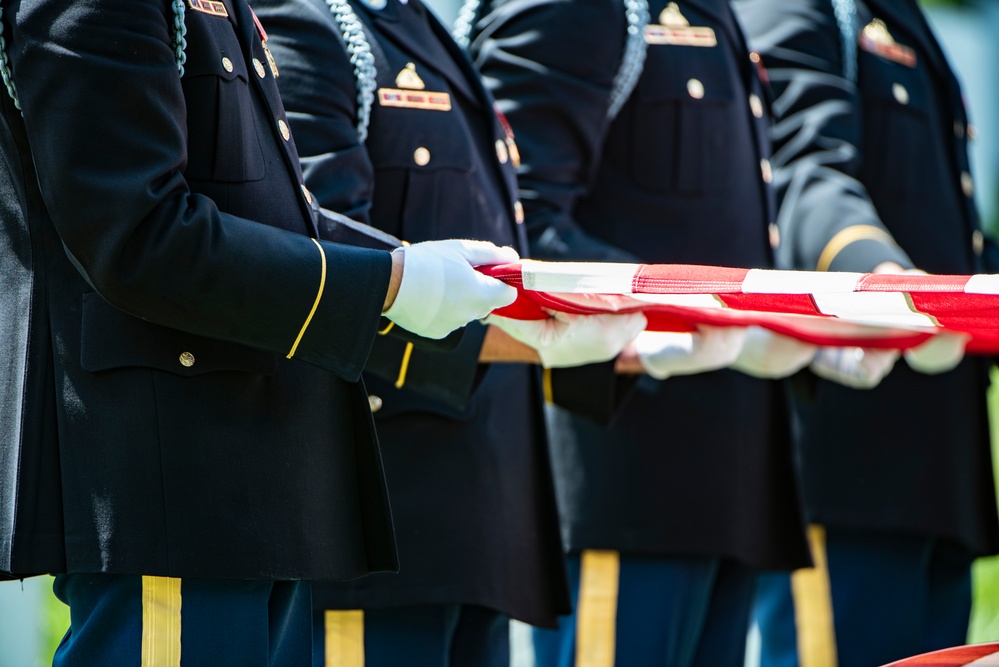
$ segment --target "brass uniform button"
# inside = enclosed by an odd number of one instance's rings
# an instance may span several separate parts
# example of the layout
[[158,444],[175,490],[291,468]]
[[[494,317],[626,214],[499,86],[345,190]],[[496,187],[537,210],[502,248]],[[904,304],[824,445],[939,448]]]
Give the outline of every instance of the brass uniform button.
[[313,198],[311,193],[303,183],[300,186],[307,203],[312,204]]
[[960,139],[964,137],[965,131],[964,124],[960,121],[954,121],[954,133],[956,138]]
[[974,182],[970,173],[966,171],[963,171],[960,176],[961,186],[962,190],[966,197],[971,197],[974,193]]
[[749,97],[749,104],[752,114],[757,118],[763,118],[764,109],[762,101],[759,96],[755,94],[751,94]]
[[967,126],[967,136],[969,141],[973,141],[977,139],[978,135],[977,127],[974,124],[970,123]]
[[225,71],[231,73],[234,68],[232,61],[227,57],[223,57],[221,61],[223,67]]
[[266,70],[262,62],[258,58],[253,58],[252,62],[255,70],[259,77],[260,78],[265,78],[266,74]]
[[378,412],[383,406],[383,402],[382,398],[376,395],[372,394],[368,396],[370,412],[374,413]]
[[514,203],[515,222],[518,224],[522,224],[525,219],[524,209],[522,204],[519,200]]
[[699,80],[695,78],[690,78],[687,83],[687,89],[690,96],[695,99],[703,99],[705,92],[704,84]]
[[906,105],[909,103],[910,97],[906,88],[901,83],[894,83],[892,86],[892,92],[894,97],[899,104]]
[[278,125],[281,135],[285,141],[289,141],[291,137],[290,129],[287,123],[282,119],[278,119]]
[[518,147],[515,142],[512,138],[508,138],[507,142],[510,159],[512,164],[515,168],[520,166],[521,160]]
[[500,163],[503,164],[507,163],[509,159],[509,155],[505,140],[499,139],[495,141],[495,146],[497,157]]
[[428,164],[430,160],[430,153],[428,149],[424,147],[419,147],[414,151],[413,158],[415,163],[419,166],[424,166]]
[[976,256],[979,256],[983,253],[985,240],[982,232],[976,229],[972,234],[972,243],[973,251]]
[[768,226],[769,241],[771,248],[776,249],[780,246],[780,231],[778,225],[775,223],[771,222]]
[[195,358],[193,354],[189,352],[185,351],[179,355],[179,360],[182,366],[187,367],[192,367],[195,363]]
[[765,183],[770,184],[773,179],[772,167],[768,159],[764,158],[760,162],[762,179]]

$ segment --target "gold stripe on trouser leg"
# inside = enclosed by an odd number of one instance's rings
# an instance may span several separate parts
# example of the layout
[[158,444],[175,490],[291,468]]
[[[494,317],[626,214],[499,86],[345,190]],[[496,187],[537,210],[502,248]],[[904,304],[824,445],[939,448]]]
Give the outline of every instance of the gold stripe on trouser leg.
[[363,610],[326,610],[324,615],[325,635],[325,667],[363,667],[365,662],[364,645],[364,623]]
[[791,574],[791,585],[794,604],[799,660],[799,667],[836,667],[838,663],[836,650],[835,631],[824,526],[810,525],[808,533],[814,567],[797,570]]
[[584,550],[581,555],[581,566],[578,602],[577,606],[576,667],[613,667],[615,658],[616,619],[620,566],[619,553],[615,551]]
[[544,368],[542,377],[543,397],[546,404],[554,404],[552,377],[552,370],[549,368]]
[[181,579],[164,577],[142,576],[142,618],[141,667],[180,667],[181,661]]

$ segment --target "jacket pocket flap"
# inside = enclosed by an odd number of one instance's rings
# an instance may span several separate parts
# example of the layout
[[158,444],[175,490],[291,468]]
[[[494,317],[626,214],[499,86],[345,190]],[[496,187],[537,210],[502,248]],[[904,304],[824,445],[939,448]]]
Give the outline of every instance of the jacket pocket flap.
[[81,347],[81,365],[85,371],[95,372],[128,367],[141,367],[152,368],[183,376],[194,376],[217,371],[238,371],[271,376],[277,370],[276,354],[237,344],[191,334],[152,323],[132,316],[112,306],[96,293],[84,294],[83,305]]

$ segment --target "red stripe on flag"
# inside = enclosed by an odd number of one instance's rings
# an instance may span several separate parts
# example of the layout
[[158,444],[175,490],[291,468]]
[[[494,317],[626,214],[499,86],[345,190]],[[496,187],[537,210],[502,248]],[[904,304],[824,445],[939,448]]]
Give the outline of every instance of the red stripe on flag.
[[890,663],[883,667],[964,667],[977,660],[991,656],[999,656],[999,644],[995,643],[963,646],[946,649],[916,656]]
[[905,292],[962,292],[971,276],[961,275],[933,275],[911,274],[868,274],[860,279],[856,291]]
[[663,293],[676,294],[707,294],[738,293],[742,292],[742,284],[750,269],[689,265],[655,264],[657,265],[641,265],[633,280],[632,293],[659,294]]
[[728,307],[740,310],[750,310],[766,312],[783,313],[829,317],[818,310],[811,295],[807,294],[773,294],[751,293],[749,294],[723,294],[718,297]]

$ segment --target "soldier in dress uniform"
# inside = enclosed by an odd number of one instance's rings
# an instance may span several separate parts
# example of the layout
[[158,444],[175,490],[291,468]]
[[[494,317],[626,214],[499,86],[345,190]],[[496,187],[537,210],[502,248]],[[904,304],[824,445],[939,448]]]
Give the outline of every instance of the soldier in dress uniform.
[[[549,372],[549,410],[555,472],[575,610],[556,630],[534,631],[537,665],[652,665],[741,666],[756,574],[762,569],[789,570],[809,563],[790,442],[784,392],[777,378],[811,362],[813,348],[753,329],[734,358],[708,355],[691,363],[649,362],[643,339],[614,362]],[[475,27],[470,44],[474,60],[509,119],[524,158],[519,180],[532,254],[540,258],[701,264],[767,268],[780,241],[774,222],[766,107],[760,78],[736,20],[725,0],[560,2],[553,0],[495,0],[462,15]],[[683,334],[694,350],[715,334]],[[648,372],[636,381],[626,373]]]
[[[999,551],[986,402],[988,367],[982,358],[961,359],[961,346],[936,376],[915,373],[924,367],[909,355],[875,390],[865,393],[806,377],[794,393],[799,450],[815,569],[767,577],[760,585],[757,615],[763,635],[763,666],[836,665],[866,667],[965,642],[971,603],[971,559]],[[734,4],[767,68],[775,100],[776,177],[783,242],[777,257],[782,268],[865,272],[881,266],[949,274],[972,274],[996,270],[982,261],[987,247],[974,205],[966,142],[973,136],[957,80],[915,0],[743,0]]]
[[418,244],[396,252],[343,246],[319,239],[319,207],[305,186],[275,79],[279,73],[263,30],[243,0],[113,0],[91,3],[51,0],[3,1],[0,70],[4,83],[0,137],[0,347],[0,571],[14,577],[55,572],[55,593],[70,606],[71,627],[55,655],[56,665],[301,666],[311,656],[310,580],[341,580],[398,567],[380,457],[360,373],[384,312],[402,332],[436,338],[513,300],[513,290],[472,270],[470,264],[516,261],[518,253],[486,243],[452,241]]
[[[458,348],[448,352],[424,351],[384,336],[376,340],[364,376],[382,447],[400,555],[400,572],[315,587],[314,666],[505,667],[509,664],[509,618],[549,628],[570,609],[543,418],[539,368],[526,362],[552,361],[553,348],[537,353],[490,324],[468,326]],[[279,86],[298,141],[306,183],[323,206],[342,211],[409,242],[452,237],[483,239],[524,250],[526,245],[514,171],[519,149],[470,62],[423,1],[253,0],[253,5],[271,38],[271,49],[283,65]],[[610,359],[644,327],[644,316],[575,319],[574,330],[616,320],[622,324],[599,359]],[[598,357],[562,358],[561,362],[586,362]],[[615,332],[591,328],[598,339]],[[577,331],[573,340],[593,340]]]

